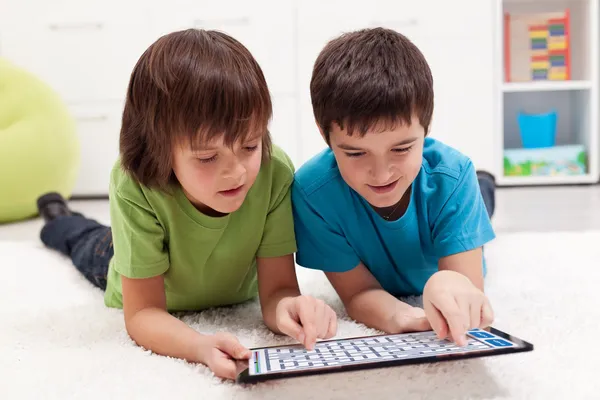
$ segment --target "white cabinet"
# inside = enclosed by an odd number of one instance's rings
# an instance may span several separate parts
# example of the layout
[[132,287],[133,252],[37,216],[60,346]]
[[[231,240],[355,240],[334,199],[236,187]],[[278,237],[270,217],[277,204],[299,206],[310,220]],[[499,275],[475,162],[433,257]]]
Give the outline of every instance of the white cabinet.
[[484,38],[464,38],[460,40],[449,38],[441,38],[437,40],[427,39],[416,41],[430,65],[434,80],[434,110],[430,132],[430,136],[454,147],[471,158],[476,168],[495,173],[496,161],[494,134],[495,130],[494,119],[493,51]]
[[347,31],[363,28],[368,20],[363,13],[365,7],[361,3],[355,2],[350,7],[347,1],[337,0],[322,1],[314,0],[306,0],[298,3],[297,17],[298,55],[298,62],[297,67],[298,71],[299,117],[298,129],[300,137],[300,163],[303,163],[327,146],[320,135],[315,122],[310,100],[310,83],[313,66],[319,53],[329,40]]
[[275,95],[273,98],[273,117],[271,122],[269,128],[273,142],[284,150],[293,162],[295,167],[298,168],[300,164],[300,159],[299,136],[297,110],[297,103],[296,96],[286,95]]
[[140,0],[123,2],[115,0],[99,1],[59,0],[54,1],[26,0],[4,0],[0,14],[0,49],[1,55],[33,72],[50,85],[67,101],[95,101],[101,99],[118,99],[123,98],[131,71],[138,57],[150,42],[149,32],[150,22]]
[[73,193],[89,196],[102,196],[108,194],[110,172],[119,155],[119,137],[123,104],[119,101],[102,102],[70,104],[68,106],[75,119],[80,141],[82,154],[81,166],[75,188]]
[[284,93],[288,95],[294,91],[294,66],[295,62],[294,51],[294,2],[273,0],[238,0],[218,2],[206,0],[170,0],[166,9],[163,2],[157,2],[151,10],[156,37],[173,31],[190,28],[212,29],[225,32],[241,42],[256,58],[266,78],[270,91],[275,94]]
[[70,109],[75,120],[81,145],[81,164],[78,180],[73,194],[81,196],[107,196],[110,170],[118,155],[118,141],[122,110],[122,104],[131,72],[138,58],[153,40],[150,15],[141,0],[132,0],[125,2],[115,0],[95,1],[63,0],[48,1],[34,0],[3,0],[0,10],[0,55],[35,74],[57,91]]
[[82,145],[82,167],[74,195],[104,195],[108,193],[108,176],[118,153],[118,140],[123,103],[131,71],[144,50],[161,35],[177,30],[196,27],[221,30],[235,37],[251,51],[263,70],[273,99],[274,113],[270,126],[274,141],[290,155],[297,167],[326,146],[315,125],[310,101],[309,84],[314,61],[326,42],[343,32],[367,27],[382,26],[397,30],[412,39],[422,51],[430,64],[434,75],[435,105],[431,135],[456,147],[472,158],[477,168],[497,173],[499,162],[494,126],[497,122],[494,74],[495,70],[493,0],[423,0],[374,0],[367,2],[340,0],[235,0],[224,2],[204,0],[172,0],[168,2],[157,0],[87,0],[0,0],[0,55],[32,71],[58,91],[75,115]]
[[367,27],[380,26],[396,30],[413,40],[420,38],[431,38],[435,39],[452,38],[460,39],[476,37],[487,31],[491,31],[490,25],[492,5],[489,1],[475,0],[455,0],[451,1],[435,0],[416,1],[412,0],[372,0],[361,4],[359,9],[352,7],[350,11],[361,15]]

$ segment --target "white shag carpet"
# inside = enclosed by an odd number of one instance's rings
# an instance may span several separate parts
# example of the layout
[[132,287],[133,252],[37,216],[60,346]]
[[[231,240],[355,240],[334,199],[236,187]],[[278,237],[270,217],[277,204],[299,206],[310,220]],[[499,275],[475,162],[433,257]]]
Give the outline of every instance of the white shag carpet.
[[[134,345],[125,331],[121,311],[104,308],[101,292],[81,278],[68,259],[46,249],[39,243],[0,242],[0,269],[2,282],[0,295],[0,399],[229,399],[480,399],[598,399],[597,367],[600,355],[600,341],[597,336],[600,325],[600,304],[597,292],[600,281],[600,232],[501,234],[486,250],[489,266],[487,289],[496,313],[495,326],[532,342],[535,346],[534,352],[444,363],[378,369],[272,381],[252,386],[243,386],[217,379],[203,366],[155,355]],[[210,333],[220,330],[232,331],[247,347],[288,343],[283,338],[272,335],[262,324],[257,304],[252,303],[228,309],[216,309],[182,318],[200,332]],[[377,333],[348,320],[333,290],[321,274],[300,269],[301,286],[307,293],[321,297],[334,306],[340,317],[338,337]]]

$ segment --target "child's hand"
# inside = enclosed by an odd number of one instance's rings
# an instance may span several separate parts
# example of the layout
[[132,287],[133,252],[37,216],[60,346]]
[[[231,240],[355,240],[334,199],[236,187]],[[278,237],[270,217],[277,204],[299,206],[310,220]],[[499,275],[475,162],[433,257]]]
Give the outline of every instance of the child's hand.
[[200,360],[211,369],[217,377],[235,380],[237,376],[245,367],[244,363],[240,362],[250,358],[251,352],[240,343],[236,337],[228,333],[216,333],[218,334],[205,336],[200,351]]
[[297,340],[304,345],[307,349],[312,350],[318,338],[325,339],[331,338],[336,334],[337,328],[337,317],[334,311],[322,301],[310,296],[299,296],[297,297],[290,297],[282,299],[277,306],[276,313],[276,320],[277,328],[283,333]]
[[414,307],[398,300],[396,304],[396,308],[393,317],[393,322],[391,325],[392,329],[387,333],[401,333],[431,330],[431,325],[429,322],[423,309],[418,307]]
[[424,289],[423,299],[424,309],[432,328],[441,339],[451,336],[458,345],[464,347],[467,343],[466,334],[469,329],[489,327],[494,319],[492,308],[485,294],[480,290],[465,276],[457,272],[445,270],[437,272],[428,281]]

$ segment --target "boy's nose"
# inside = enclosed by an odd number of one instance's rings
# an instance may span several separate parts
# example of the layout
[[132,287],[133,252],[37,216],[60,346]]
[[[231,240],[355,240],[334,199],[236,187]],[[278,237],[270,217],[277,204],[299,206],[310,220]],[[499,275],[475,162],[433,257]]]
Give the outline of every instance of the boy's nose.
[[246,174],[246,169],[243,163],[236,161],[232,161],[227,167],[225,171],[225,177],[241,182],[243,180],[243,176]]
[[389,181],[392,176],[392,173],[390,169],[386,164],[379,163],[375,163],[371,169],[371,175],[374,181],[374,184],[379,185],[384,185],[390,183]]
[[237,165],[236,166],[233,170],[231,176],[236,179],[236,180],[241,181],[243,177],[246,173],[246,170],[244,166],[241,163]]

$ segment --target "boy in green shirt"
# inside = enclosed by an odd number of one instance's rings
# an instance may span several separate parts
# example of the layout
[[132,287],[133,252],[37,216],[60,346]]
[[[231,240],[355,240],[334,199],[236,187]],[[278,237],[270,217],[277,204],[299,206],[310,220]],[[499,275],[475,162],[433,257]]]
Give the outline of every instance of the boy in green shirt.
[[171,315],[170,311],[199,310],[217,306],[237,304],[259,296],[264,322],[273,332],[290,335],[311,349],[317,338],[330,338],[336,334],[336,314],[320,300],[301,295],[296,278],[293,254],[296,250],[290,192],[294,171],[291,161],[283,151],[272,145],[267,127],[273,111],[268,88],[260,67],[244,46],[224,33],[191,29],[166,35],[155,42],[141,57],[131,75],[120,133],[120,158],[112,170],[110,182],[111,229],[70,210],[60,194],[50,193],[39,198],[38,207],[46,223],[40,234],[44,244],[71,257],[76,268],[92,283],[105,291],[105,305],[124,309],[125,326],[133,340],[156,353],[206,364],[217,376],[234,379],[237,373],[235,360],[249,358],[249,352],[231,334],[202,335]]

